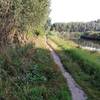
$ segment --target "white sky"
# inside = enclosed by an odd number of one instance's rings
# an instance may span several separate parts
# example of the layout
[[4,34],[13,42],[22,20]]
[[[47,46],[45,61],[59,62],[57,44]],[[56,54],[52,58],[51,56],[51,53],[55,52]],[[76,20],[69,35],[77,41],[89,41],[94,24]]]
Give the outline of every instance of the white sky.
[[52,22],[68,22],[75,21],[73,22],[79,21],[77,22],[81,21],[85,21],[83,22],[94,20],[100,19],[100,0],[51,0],[51,12],[50,16],[52,20]]

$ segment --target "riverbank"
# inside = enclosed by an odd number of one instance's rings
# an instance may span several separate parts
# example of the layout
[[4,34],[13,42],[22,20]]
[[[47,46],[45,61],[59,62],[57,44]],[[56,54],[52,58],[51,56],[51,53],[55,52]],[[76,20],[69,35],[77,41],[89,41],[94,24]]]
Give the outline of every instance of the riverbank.
[[58,37],[51,36],[48,38],[50,38],[49,42],[51,43],[53,41],[52,45],[55,49],[57,53],[58,53],[62,63],[63,63],[64,68],[67,70],[68,70],[68,72],[72,74],[72,76],[76,81],[83,89],[87,94],[88,96],[88,100],[99,100],[100,96],[100,92],[99,91],[100,87],[99,82],[100,84],[100,76],[99,78],[100,72],[100,53],[87,51],[88,50],[82,50],[81,48],[77,48],[78,46],[77,44],[72,41],[66,40],[66,41]]

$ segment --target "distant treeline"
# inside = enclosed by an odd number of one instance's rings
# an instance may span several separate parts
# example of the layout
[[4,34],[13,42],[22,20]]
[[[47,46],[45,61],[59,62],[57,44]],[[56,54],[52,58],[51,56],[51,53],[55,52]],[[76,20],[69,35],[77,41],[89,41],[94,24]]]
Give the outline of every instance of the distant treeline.
[[100,19],[98,19],[98,20],[85,23],[81,22],[77,22],[63,23],[55,23],[51,26],[51,30],[53,30],[61,32],[81,32],[94,31],[100,31]]

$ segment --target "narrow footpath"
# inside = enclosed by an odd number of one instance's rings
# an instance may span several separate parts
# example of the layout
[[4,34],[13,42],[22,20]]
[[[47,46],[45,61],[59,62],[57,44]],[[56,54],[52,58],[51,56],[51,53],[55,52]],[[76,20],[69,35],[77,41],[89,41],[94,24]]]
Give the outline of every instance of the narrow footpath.
[[72,77],[64,68],[59,57],[56,53],[52,48],[50,44],[46,41],[46,44],[47,46],[50,51],[55,63],[57,64],[62,74],[66,80],[68,86],[72,96],[72,100],[87,100],[87,97],[83,90],[81,88],[75,81]]

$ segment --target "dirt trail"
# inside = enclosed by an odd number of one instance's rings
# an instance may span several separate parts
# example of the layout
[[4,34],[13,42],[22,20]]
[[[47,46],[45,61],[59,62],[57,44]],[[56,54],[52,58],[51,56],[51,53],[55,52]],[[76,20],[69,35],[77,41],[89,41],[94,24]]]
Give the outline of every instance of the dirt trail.
[[48,44],[47,40],[46,42],[47,46],[50,51],[53,58],[55,62],[58,66],[62,73],[62,74],[66,80],[67,82],[67,84],[71,93],[72,97],[72,100],[87,100],[87,97],[83,90],[81,88],[75,81],[72,77],[64,68],[59,57],[56,53],[52,48],[50,44]]

